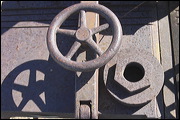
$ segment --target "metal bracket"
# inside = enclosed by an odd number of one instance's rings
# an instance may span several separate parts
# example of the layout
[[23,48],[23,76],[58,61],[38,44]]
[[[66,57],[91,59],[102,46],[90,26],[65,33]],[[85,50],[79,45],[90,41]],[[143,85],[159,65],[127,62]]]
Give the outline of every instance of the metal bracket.
[[[75,118],[82,119],[98,119],[98,70],[93,70],[95,71],[87,72],[76,72],[75,85],[76,94],[75,109]],[[98,26],[99,22],[99,15],[95,13],[90,12],[86,12],[86,19],[87,27],[89,28],[93,28]],[[82,59],[87,58],[87,57],[90,52],[86,51],[88,52],[82,52],[80,56],[78,58],[77,56],[77,61],[82,61]],[[98,4],[98,1],[88,1],[89,2]],[[98,38],[98,34],[95,34],[96,41],[97,43]],[[86,2],[87,4],[87,1],[80,1],[83,2],[81,3]],[[95,55],[94,57],[96,57]]]
[[79,114],[79,118],[82,119],[91,119],[92,117],[91,105],[91,101],[80,101],[80,105]]

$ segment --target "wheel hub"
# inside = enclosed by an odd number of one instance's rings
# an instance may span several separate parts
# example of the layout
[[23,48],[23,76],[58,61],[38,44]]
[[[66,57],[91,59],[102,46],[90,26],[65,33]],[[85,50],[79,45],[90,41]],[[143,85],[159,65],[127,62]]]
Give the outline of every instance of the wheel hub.
[[80,41],[84,41],[88,39],[90,36],[90,30],[88,28],[82,27],[83,28],[79,28],[76,32],[76,39]]

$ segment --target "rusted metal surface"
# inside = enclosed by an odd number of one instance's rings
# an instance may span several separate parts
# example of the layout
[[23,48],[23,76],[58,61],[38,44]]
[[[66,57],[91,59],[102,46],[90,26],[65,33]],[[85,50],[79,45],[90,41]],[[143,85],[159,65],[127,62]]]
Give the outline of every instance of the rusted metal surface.
[[[75,118],[78,119],[83,117],[83,118],[87,117],[85,118],[97,119],[98,117],[98,74],[99,72],[97,68],[96,70],[89,72],[76,72],[75,83],[75,90],[76,94],[75,103]],[[85,12],[87,13],[83,16],[86,16],[86,26],[91,29],[97,27],[99,23],[98,24],[99,19],[99,15],[93,12]],[[88,60],[93,59],[97,57],[97,55],[92,52],[90,48],[88,48],[90,49],[84,48],[88,50],[84,51],[80,51],[76,54],[80,53],[79,54],[76,59],[77,62],[81,62],[84,60]],[[96,43],[98,43],[99,39],[98,38],[98,34],[95,34],[93,37]],[[80,1],[86,3],[88,2],[98,4],[98,2],[96,1]],[[80,13],[79,26],[81,25],[81,18],[82,13]],[[84,110],[82,107],[82,106],[86,106]],[[90,113],[88,112],[89,110],[90,112]]]
[[[155,4],[152,4],[148,2],[148,4],[144,4],[128,14],[125,18],[121,18],[122,16],[142,2],[135,1],[131,2],[123,1],[118,2],[112,1],[103,1],[99,3],[102,4],[106,6],[112,10],[118,17],[121,22],[123,30],[123,35],[120,50],[127,49],[139,48],[154,54],[153,50],[155,46],[153,45],[152,44],[155,40],[159,42],[158,37],[151,37],[157,34],[158,36],[158,32],[153,32],[154,30],[159,28],[157,26],[153,27],[155,22],[157,22],[156,14],[157,10]],[[157,118],[160,116],[159,113],[159,100],[157,103],[156,99],[153,99],[150,103],[143,105],[136,106],[128,105],[124,103],[120,102],[116,99],[112,99],[114,98],[108,91],[102,80],[102,83],[100,80],[99,87],[100,87],[99,92],[99,111],[103,114],[119,114],[123,115],[125,114],[131,116],[141,115],[145,115],[149,118]],[[109,68],[107,75],[108,75],[108,80],[109,80],[113,79],[114,83],[113,87],[119,89],[119,86],[129,94],[135,94],[144,89],[147,89],[147,87],[141,89],[141,90],[137,90],[134,92],[130,92],[128,91],[118,83],[114,80],[117,64],[117,60],[121,58],[121,54],[116,54],[111,61],[107,64]],[[102,38],[102,42],[99,44],[104,47],[108,44],[108,43],[112,38],[110,35],[111,31],[107,31],[109,32],[103,32],[100,34],[100,38]],[[104,69],[101,69],[102,71],[100,75],[100,79],[104,77],[103,76]],[[119,90],[119,94],[123,93],[122,90]],[[100,21],[100,25],[101,24],[105,23],[102,21]],[[156,46],[158,45],[157,42],[156,42]],[[161,98],[160,103],[162,100]]]
[[[176,103],[177,105],[176,98],[176,88],[175,81],[174,76],[175,78],[175,73],[173,63],[173,53],[176,51],[173,51],[173,44],[171,40],[171,35],[170,27],[171,26],[169,21],[170,19],[169,13],[174,11],[179,5],[175,1],[173,6],[170,5],[169,2],[165,1],[161,1],[160,3],[159,1],[157,5],[158,9],[159,28],[159,40],[161,44],[160,43],[161,57],[161,62],[163,67],[164,73],[164,85],[162,90],[163,92],[163,96],[164,114],[164,118],[168,118],[172,119],[173,118],[177,118],[176,111]],[[171,6],[173,8],[166,9]],[[165,18],[161,19],[159,19],[163,17]],[[176,29],[178,32],[177,28],[173,28]],[[177,36],[179,36],[178,34]],[[179,66],[175,66],[177,67]],[[177,18],[176,19],[177,21]],[[179,26],[178,27],[179,29]]]
[[176,102],[177,100],[176,109],[176,117],[178,120],[179,116],[179,1],[173,2],[175,1],[169,1],[169,9],[171,10],[170,17],[170,22],[171,22],[170,26],[171,34],[172,38],[171,38],[173,50],[173,65],[175,78],[176,92]]
[[[2,12],[2,23],[2,52],[2,81],[1,79],[2,87],[2,105],[1,109],[6,110],[34,111],[41,112],[36,114],[50,114],[51,113],[43,113],[46,111],[59,112],[74,112],[74,90],[74,74],[58,66],[49,56],[44,35],[46,34],[50,21],[52,20],[59,10],[55,10],[55,13],[48,15],[38,15],[35,13],[43,13],[47,10],[50,14],[53,9],[36,10],[36,8],[30,11],[34,14],[33,15],[23,16],[21,12],[13,9],[11,4],[7,12]],[[150,17],[156,16],[157,10],[150,5],[139,9],[138,11],[128,15],[129,18],[120,19],[122,15],[130,8],[137,2],[128,2],[124,1],[116,2],[109,1],[107,5],[114,4],[114,5],[111,9],[119,18],[123,26],[124,35],[121,48],[133,48],[133,46],[139,47],[153,53],[157,57],[154,52],[159,44],[157,44],[158,38],[164,36],[164,31],[159,35],[157,26],[152,27],[156,21],[151,22]],[[158,106],[155,98],[148,104],[142,107],[136,106],[132,107],[127,106],[127,103],[122,104],[117,100],[112,99],[112,95],[101,92],[102,87],[102,83],[100,83],[100,103],[99,110],[102,114],[100,115],[101,117],[120,118],[122,113],[127,120],[129,114],[133,118],[141,118],[141,115],[146,115],[149,117],[155,117],[160,116],[158,112]],[[98,98],[95,98],[96,93],[98,76],[97,77],[98,72],[96,71],[86,73],[76,74],[76,87],[77,97],[82,100],[93,99],[92,104],[96,105],[89,109],[86,105],[84,111],[90,111],[99,105],[98,104],[93,102]],[[151,87],[150,81],[143,78],[148,77],[146,74],[140,76],[133,81],[133,80],[124,74],[123,81],[112,75],[111,79],[117,84],[112,87],[119,89],[119,85],[123,90],[119,91],[119,95],[123,91],[133,95],[138,93]],[[57,29],[57,31],[60,35],[67,35],[77,40],[74,44],[72,39],[69,45],[70,51],[63,55],[70,60],[80,47],[84,46],[88,46],[86,42],[89,32],[90,31],[85,30],[87,34],[81,36],[81,34],[76,36],[77,30]],[[126,66],[120,63],[116,64],[117,61],[113,62],[109,62],[108,67],[109,67],[108,76],[113,73],[118,74],[120,73],[116,70],[122,66],[122,71],[128,71],[128,69],[137,65],[140,68],[136,63],[143,62],[136,58],[136,61]],[[29,98],[28,93],[30,93],[32,98],[36,101],[38,97],[34,97],[39,95],[44,104],[38,104],[42,102],[33,102],[29,100],[22,110],[21,100]],[[98,44],[101,50],[100,52],[95,51],[94,53],[101,55],[101,51],[105,51],[103,47],[108,45],[103,43],[111,43],[109,33],[103,37],[108,41],[101,40],[103,41]],[[166,118],[170,117],[174,118],[173,104],[168,103],[165,109],[167,109],[165,114]],[[104,24],[99,28],[89,28],[93,34],[108,28],[110,24]],[[60,40],[60,51],[68,51],[64,43]],[[174,86],[168,83],[173,81],[167,81],[167,85],[168,89],[166,88],[171,94],[174,94],[171,88]],[[27,85],[28,90],[22,90],[22,97],[16,90]],[[74,21],[66,21],[66,26],[74,25]],[[172,71],[167,70],[164,74],[168,74],[167,78],[171,76]],[[168,95],[166,101],[174,102],[172,97]],[[45,27],[36,29],[28,28],[20,28],[21,27],[38,27],[36,26]],[[152,67],[150,63],[148,63],[148,70],[151,71]],[[27,9],[26,7],[20,3],[21,9]],[[43,80],[43,75],[39,75],[39,71],[44,73],[45,77]],[[26,22],[27,19],[34,20],[34,22]],[[43,94],[38,94],[43,91],[45,92],[45,96],[41,96]],[[121,55],[119,54],[115,57],[119,60]],[[153,8],[155,12],[150,13],[148,10],[152,10]],[[23,14],[27,14],[28,10],[24,10]],[[155,32],[157,37],[151,37]],[[62,38],[66,41],[70,40],[65,37]],[[163,53],[169,53],[166,48]],[[37,59],[45,59],[48,61],[40,60],[34,60]],[[9,15],[9,13],[16,14],[13,16]],[[31,79],[26,80],[28,75]],[[35,82],[32,78],[37,77]],[[13,29],[6,29],[13,26]],[[15,22],[20,20],[20,19],[25,21]],[[19,32],[24,35],[19,36]],[[145,73],[147,69],[145,69],[142,64]],[[101,98],[103,95],[108,97]],[[89,114],[81,114],[84,115],[89,116]],[[89,57],[88,53],[85,57]],[[30,74],[25,72],[30,71]],[[160,10],[159,15],[162,14]],[[42,19],[46,21],[39,21]],[[124,63],[129,62],[125,60]],[[160,101],[164,102],[161,98]],[[121,9],[121,12],[117,11]],[[14,29],[19,27],[20,29]],[[151,44],[153,41],[155,44]],[[147,62],[146,58],[144,62]],[[30,60],[32,62],[26,62]],[[163,65],[169,65],[168,63]],[[143,70],[139,71],[143,73]],[[168,94],[164,92],[166,96]],[[16,15],[20,14],[20,16]],[[140,116],[133,116],[138,115]]]
[[90,119],[91,118],[91,114],[90,111],[91,113],[90,106],[86,105],[82,105],[81,104],[79,113],[80,115],[79,114],[80,117],[78,118],[83,119]]
[[[118,53],[120,57],[117,60],[114,79],[109,79],[107,78],[108,74],[107,75],[109,69],[108,64],[105,67],[104,77],[104,81],[105,85],[112,96],[121,102],[133,106],[142,105],[149,102],[154,99],[157,96],[161,89],[163,85],[164,81],[164,75],[162,67],[156,58],[150,53],[140,49],[134,48],[130,49],[126,49],[122,50]],[[134,73],[137,76],[141,76],[139,77],[143,79],[138,79],[138,82],[136,77],[130,78],[125,77],[124,75],[124,71],[128,64],[131,64],[129,63],[134,63],[132,64],[139,63],[134,66],[132,65],[131,71],[130,69],[128,75],[132,77]],[[144,69],[144,71],[140,71],[143,73],[137,73],[139,67],[140,70],[141,65]],[[116,82],[113,81],[115,80]],[[117,87],[114,86],[119,86]]]
[[[49,28],[47,38],[47,42],[48,48],[53,59],[60,65],[69,70],[78,71],[91,71],[102,66],[108,62],[117,52],[120,46],[122,34],[122,30],[121,25],[116,15],[107,8],[101,5],[99,5],[92,3],[79,3],[81,4],[76,4],[65,9],[56,16],[52,22]],[[72,47],[67,56],[67,57],[63,56],[59,50],[58,49],[56,43],[56,34],[58,30],[62,33],[70,35],[74,35],[74,37],[77,41],[81,43],[81,44],[85,42],[95,53],[99,55],[99,57],[95,59],[88,61],[79,63],[72,60],[71,59],[71,58],[79,48],[80,44],[75,41],[75,42]],[[102,51],[94,41],[92,37],[95,33],[99,32],[108,28],[109,26],[112,28],[113,34],[113,39],[111,44],[108,49],[104,52],[102,52]],[[103,16],[108,22],[108,23],[92,29],[88,29],[86,26],[86,22],[85,11],[88,11],[95,12]],[[80,11],[81,15],[80,23],[80,27],[77,31],[71,30],[62,30],[59,28],[64,21],[71,15],[77,12]]]
[[[75,105],[75,73],[67,70],[57,64],[51,57],[48,50],[46,42],[46,37],[48,28],[41,25],[42,24],[49,24],[53,19],[55,15],[65,8],[64,5],[71,6],[70,2],[67,2],[63,5],[58,2],[61,7],[55,8],[51,5],[49,9],[44,6],[51,4],[55,4],[54,1],[48,2],[48,4],[39,4],[43,2],[36,1],[32,2],[24,1],[19,1],[20,5],[13,9],[14,4],[17,1],[7,1],[2,4],[3,11],[1,12],[4,19],[4,21],[0,23],[3,25],[8,24],[8,22],[14,21],[17,26],[9,25],[10,28],[5,27],[1,27],[1,69],[2,67],[1,76],[1,111],[3,118],[13,115],[17,114],[19,116],[25,112],[27,113],[26,115],[44,114],[48,115],[60,113],[73,113],[74,117]],[[70,48],[73,43],[70,39],[72,38],[64,35],[59,35],[56,37],[61,39],[57,43],[61,50],[65,53]],[[62,27],[71,28],[77,26],[78,18],[74,18],[71,25],[66,24],[64,27],[62,24]],[[49,21],[43,21],[44,17],[41,16],[45,16],[49,17]],[[37,6],[35,8],[27,3],[33,3]],[[22,6],[27,6],[31,7],[24,10]],[[6,10],[5,6],[11,6],[9,10]],[[18,26],[18,23],[23,23],[25,24],[22,26]],[[8,115],[3,112],[12,112],[8,114]],[[20,19],[10,19],[14,17],[18,18]],[[35,21],[37,17],[39,21]],[[48,16],[49,13],[53,16]],[[79,3],[77,1],[72,3]],[[40,6],[43,6],[42,10]],[[67,39],[70,41],[65,41]],[[8,14],[7,16],[4,14]]]

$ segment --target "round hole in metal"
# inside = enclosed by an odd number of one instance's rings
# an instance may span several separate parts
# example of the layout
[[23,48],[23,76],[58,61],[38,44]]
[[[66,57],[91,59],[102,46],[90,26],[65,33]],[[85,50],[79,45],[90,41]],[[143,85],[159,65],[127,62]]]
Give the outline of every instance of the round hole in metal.
[[132,62],[130,63],[126,66],[123,74],[126,80],[130,81],[131,82],[138,82],[139,81],[144,77],[145,71],[142,65],[136,62]]

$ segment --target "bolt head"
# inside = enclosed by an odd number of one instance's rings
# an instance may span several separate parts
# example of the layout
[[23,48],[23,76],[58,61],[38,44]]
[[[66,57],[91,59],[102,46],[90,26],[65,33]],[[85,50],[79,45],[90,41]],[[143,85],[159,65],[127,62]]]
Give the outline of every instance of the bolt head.
[[[127,80],[124,76],[123,74],[126,67],[129,63],[133,62],[133,59],[132,61],[130,57],[129,59],[124,59],[124,61],[117,62],[117,66],[116,68],[114,80],[117,82],[127,90],[127,91],[132,92],[139,91],[137,90],[144,89],[150,87],[149,77],[150,79],[151,75],[150,77],[152,71],[150,70],[152,70],[152,66],[148,61],[144,62],[140,59],[136,58],[134,58],[135,61],[143,66],[145,70],[144,77],[140,80],[136,82],[132,82]],[[147,64],[144,64],[145,63]]]
[[80,41],[84,41],[88,39],[89,37],[90,39],[90,30],[88,28],[83,27],[79,28],[76,32],[76,39]]

